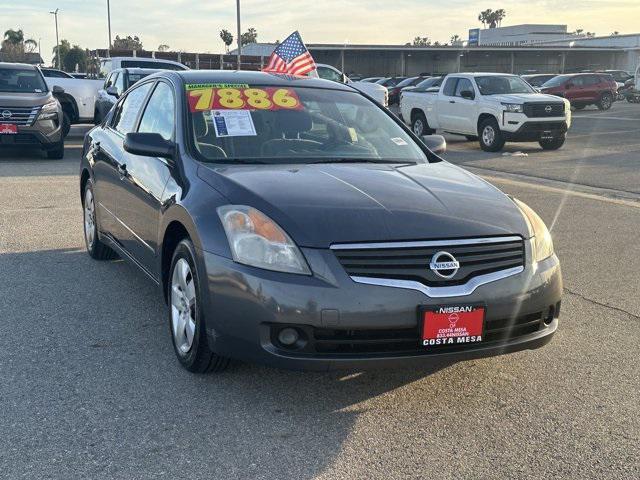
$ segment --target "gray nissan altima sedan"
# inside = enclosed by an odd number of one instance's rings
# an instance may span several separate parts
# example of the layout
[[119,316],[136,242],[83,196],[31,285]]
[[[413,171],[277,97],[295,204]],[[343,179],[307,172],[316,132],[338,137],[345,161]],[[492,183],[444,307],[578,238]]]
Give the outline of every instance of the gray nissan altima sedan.
[[117,254],[139,268],[159,286],[167,305],[167,324],[177,357],[186,369],[198,372],[222,370],[232,357],[287,368],[315,369],[352,368],[488,356],[541,347],[550,341],[558,326],[562,288],[560,267],[547,226],[532,209],[470,173],[441,159],[426,146],[435,139],[418,139],[389,112],[350,86],[323,80],[252,72],[208,71],[167,71],[148,76],[123,94],[104,121],[85,137],[80,172],[80,187],[87,252],[95,259],[111,259]]

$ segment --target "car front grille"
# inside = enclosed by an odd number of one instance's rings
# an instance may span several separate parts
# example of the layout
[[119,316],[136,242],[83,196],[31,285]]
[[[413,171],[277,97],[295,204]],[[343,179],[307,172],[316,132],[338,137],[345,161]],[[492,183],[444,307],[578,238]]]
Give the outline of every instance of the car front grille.
[[[445,287],[465,284],[475,277],[525,266],[525,251],[523,238],[513,237],[492,237],[480,239],[392,243],[384,244],[351,244],[335,245],[331,247],[341,265],[351,277],[414,281],[429,287]],[[430,269],[431,260],[440,252],[446,252],[454,257],[460,264],[458,271],[450,278],[443,278]]]
[[0,106],[0,123],[7,123],[22,126],[31,126],[39,113],[40,107],[6,107]]
[[550,117],[559,117],[564,116],[565,107],[565,103],[525,103],[523,107],[523,111],[526,116],[531,118]]

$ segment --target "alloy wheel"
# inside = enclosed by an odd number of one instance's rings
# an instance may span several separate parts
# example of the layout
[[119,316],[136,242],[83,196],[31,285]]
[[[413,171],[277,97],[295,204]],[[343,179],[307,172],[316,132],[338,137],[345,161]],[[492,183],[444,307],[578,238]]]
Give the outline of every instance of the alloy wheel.
[[415,135],[420,136],[423,134],[424,127],[423,123],[421,119],[415,119],[413,127],[413,131]]
[[494,143],[495,139],[495,131],[493,127],[489,125],[487,125],[483,130],[482,135],[483,141],[485,145],[490,146]]
[[184,258],[180,258],[176,263],[174,267],[171,283],[171,312],[172,332],[177,350],[184,356],[191,350],[195,333],[196,323],[196,292],[193,274],[190,265]]
[[95,209],[93,197],[91,189],[87,188],[85,193],[84,206],[84,229],[85,237],[87,244],[88,248],[91,249],[94,243],[96,234],[95,213]]

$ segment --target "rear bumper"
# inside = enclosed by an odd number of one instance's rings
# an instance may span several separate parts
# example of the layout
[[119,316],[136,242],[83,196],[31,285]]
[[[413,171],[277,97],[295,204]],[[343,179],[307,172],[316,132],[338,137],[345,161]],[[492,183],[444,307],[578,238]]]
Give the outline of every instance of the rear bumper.
[[[240,265],[226,258],[199,251],[203,270],[207,272],[203,302],[209,346],[220,355],[288,369],[321,370],[407,366],[412,364],[460,360],[505,354],[521,350],[538,348],[549,342],[557,329],[562,287],[561,271],[557,257],[553,256],[537,265],[527,265],[524,271],[514,276],[480,286],[469,295],[447,298],[432,298],[419,291],[356,283],[344,271],[330,251],[303,249],[315,273],[312,277],[270,272]],[[485,342],[443,348],[437,347],[430,349],[420,346],[418,307],[441,305],[465,305],[479,303],[486,305],[486,322],[502,328],[504,335],[485,336]],[[293,349],[279,345],[276,332],[285,327],[296,327],[306,342],[301,347]],[[366,338],[374,338],[370,343],[355,340],[356,347],[351,348],[345,338]],[[396,338],[408,335],[401,348],[396,348]],[[531,258],[529,246],[526,258]]]

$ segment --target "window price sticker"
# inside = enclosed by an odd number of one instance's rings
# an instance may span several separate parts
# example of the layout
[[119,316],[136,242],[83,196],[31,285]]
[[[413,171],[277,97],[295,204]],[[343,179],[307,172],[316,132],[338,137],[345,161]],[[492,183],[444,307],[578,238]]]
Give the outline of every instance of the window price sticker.
[[271,87],[253,88],[243,84],[191,84],[186,86],[190,111],[195,112],[211,110],[301,110],[303,107],[297,94],[294,89]]
[[216,135],[218,137],[249,136],[256,136],[256,130],[249,110],[215,110],[211,112],[211,116]]

